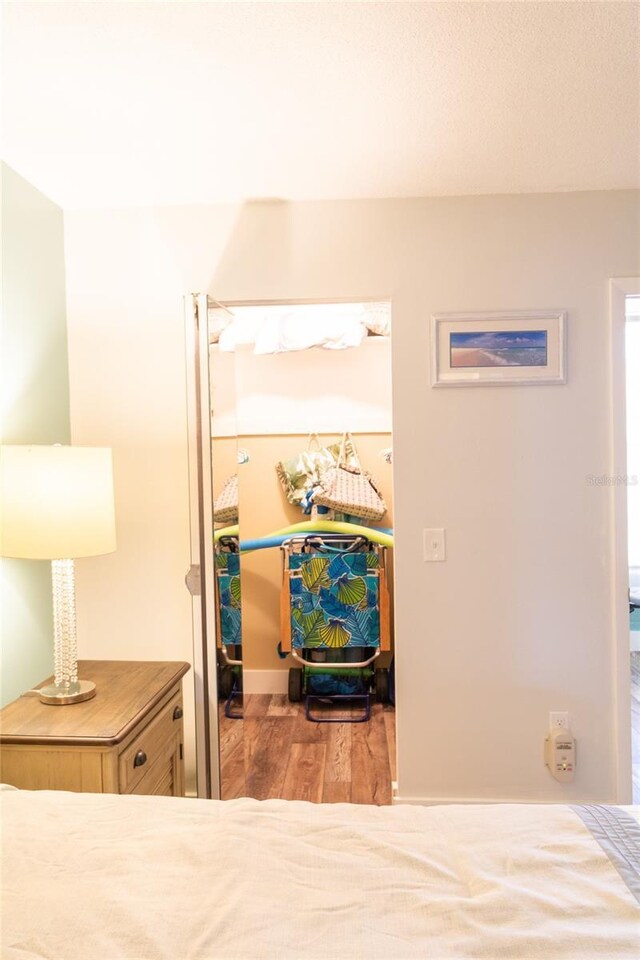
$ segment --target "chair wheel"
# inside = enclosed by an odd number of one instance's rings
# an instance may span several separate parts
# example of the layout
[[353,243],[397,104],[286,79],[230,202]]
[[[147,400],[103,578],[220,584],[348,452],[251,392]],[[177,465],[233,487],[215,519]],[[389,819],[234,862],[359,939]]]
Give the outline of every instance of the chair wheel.
[[289,668],[288,687],[288,697],[290,702],[301,702],[303,698],[303,670],[295,668]]
[[379,703],[389,703],[389,671],[385,668],[375,670],[375,691],[376,701]]

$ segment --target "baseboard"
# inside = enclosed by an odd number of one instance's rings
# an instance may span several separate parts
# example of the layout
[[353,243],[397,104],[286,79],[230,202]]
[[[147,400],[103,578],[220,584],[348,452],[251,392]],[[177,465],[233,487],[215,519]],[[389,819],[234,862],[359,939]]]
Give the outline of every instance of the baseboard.
[[405,797],[399,795],[395,793],[392,798],[392,805],[416,805],[425,806],[448,805],[477,805],[479,804],[490,805],[502,803],[537,803],[540,801],[516,800],[501,798],[457,798]]
[[255,670],[243,669],[243,690],[248,694],[286,694],[288,691],[288,669],[276,670]]
[[630,630],[630,652],[640,652],[640,630]]
[[615,801],[605,800],[601,798],[591,799],[572,799],[563,801],[558,799],[510,798],[488,798],[484,797],[478,798],[461,798],[457,797],[445,798],[415,797],[405,797],[394,794],[392,798],[392,805],[419,805],[424,806],[447,805],[488,805],[505,804],[552,805],[572,803],[581,804],[602,804],[615,803]]

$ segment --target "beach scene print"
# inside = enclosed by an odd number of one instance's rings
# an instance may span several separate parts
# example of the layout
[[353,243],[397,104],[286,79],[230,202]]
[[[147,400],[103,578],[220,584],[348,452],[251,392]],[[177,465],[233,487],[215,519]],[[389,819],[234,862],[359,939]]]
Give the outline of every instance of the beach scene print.
[[461,333],[450,333],[450,368],[470,367],[523,366],[547,366],[547,330],[529,331],[500,331]]

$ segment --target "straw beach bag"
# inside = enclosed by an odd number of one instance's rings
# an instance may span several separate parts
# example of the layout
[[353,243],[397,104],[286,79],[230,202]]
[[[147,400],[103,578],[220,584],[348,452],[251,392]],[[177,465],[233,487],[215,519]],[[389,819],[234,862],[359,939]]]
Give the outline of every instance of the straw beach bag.
[[340,513],[344,513],[367,520],[380,521],[386,512],[386,505],[371,475],[362,469],[356,454],[356,464],[348,463],[345,458],[346,442],[352,442],[349,434],[344,434],[337,465],[327,469],[315,489],[312,498],[314,504],[327,507]]
[[[342,445],[339,440],[325,447],[321,443],[317,434],[313,433],[309,436],[307,449],[296,456],[280,461],[276,465],[277,474],[289,503],[300,506],[308,490],[316,486],[321,480],[326,470],[335,466],[341,453]],[[353,442],[350,438],[345,447],[345,455],[349,464],[357,465],[358,461]]]
[[238,478],[236,473],[226,480],[218,497],[214,500],[213,509],[213,516],[214,522],[221,522],[232,523],[238,521],[239,511]]

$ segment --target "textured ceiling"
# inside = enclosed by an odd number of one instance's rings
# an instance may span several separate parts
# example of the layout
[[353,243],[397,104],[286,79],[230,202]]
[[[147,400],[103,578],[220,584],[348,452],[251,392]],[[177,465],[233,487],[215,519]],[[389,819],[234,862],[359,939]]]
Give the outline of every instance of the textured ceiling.
[[363,2],[290,3],[198,2],[20,2],[3,3],[3,155],[9,164],[64,207],[227,201],[272,197],[291,199],[378,197],[626,188],[639,185],[639,8],[636,2]]

